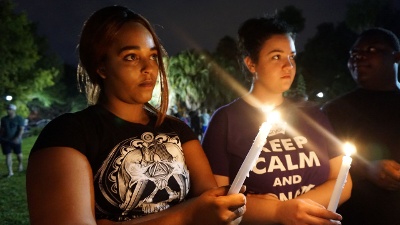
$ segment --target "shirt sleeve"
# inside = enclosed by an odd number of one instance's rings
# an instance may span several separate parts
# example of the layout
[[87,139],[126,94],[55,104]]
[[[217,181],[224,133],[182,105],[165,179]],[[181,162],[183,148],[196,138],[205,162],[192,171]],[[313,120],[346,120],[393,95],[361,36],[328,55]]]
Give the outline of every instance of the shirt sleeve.
[[327,116],[321,111],[320,110],[318,114],[319,120],[319,124],[323,127],[323,131],[326,135],[325,134],[328,150],[328,155],[329,159],[332,159],[344,153],[341,150],[342,143],[338,137],[337,137]]
[[172,117],[167,117],[166,120],[167,120],[166,123],[167,123],[169,127],[168,129],[176,132],[178,135],[182,144],[192,140],[198,140],[198,138],[197,136],[191,128],[184,122],[179,119]]
[[24,127],[25,123],[24,124],[24,119],[20,116],[18,116],[18,126],[20,127]]
[[229,163],[227,149],[227,143],[228,117],[225,115],[223,110],[217,110],[212,116],[206,132],[203,138],[202,143],[205,153],[210,163],[211,168],[214,174],[225,176],[229,176]]
[[84,143],[85,135],[83,135],[83,127],[75,115],[69,113],[60,116],[54,119],[47,124],[41,132],[36,141],[32,149],[32,153],[41,149],[49,147],[70,147],[78,150],[84,153],[85,151],[85,147]]

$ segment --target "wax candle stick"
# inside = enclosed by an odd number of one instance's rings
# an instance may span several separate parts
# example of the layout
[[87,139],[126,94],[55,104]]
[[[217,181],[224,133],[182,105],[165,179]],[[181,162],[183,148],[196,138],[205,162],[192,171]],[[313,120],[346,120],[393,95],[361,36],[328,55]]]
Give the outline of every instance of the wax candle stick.
[[238,172],[227,194],[235,194],[239,192],[243,184],[245,179],[249,174],[262,150],[262,148],[265,144],[269,133],[273,124],[279,117],[279,113],[273,110],[268,117],[267,121],[262,124],[256,137],[249,151]]
[[341,167],[331,196],[329,204],[327,209],[333,212],[336,212],[341,195],[343,189],[346,182],[349,170],[351,166],[352,159],[350,156],[354,151],[355,153],[355,147],[352,145],[348,143],[347,142],[344,146],[345,155],[343,157]]

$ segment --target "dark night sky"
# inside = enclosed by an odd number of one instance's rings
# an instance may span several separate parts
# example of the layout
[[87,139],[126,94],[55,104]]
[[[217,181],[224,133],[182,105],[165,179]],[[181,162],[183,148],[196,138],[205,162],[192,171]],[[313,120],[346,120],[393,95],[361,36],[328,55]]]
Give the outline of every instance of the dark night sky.
[[213,51],[220,39],[227,35],[236,38],[236,31],[239,25],[248,18],[261,16],[267,13],[272,13],[288,5],[292,5],[301,10],[303,15],[306,19],[306,26],[304,31],[297,35],[297,48],[299,52],[307,39],[315,34],[316,26],[323,22],[338,22],[344,20],[346,9],[346,4],[355,0],[277,0],[168,0],[120,0],[116,1],[106,0],[49,0],[45,1],[23,0],[14,0],[17,10],[26,12],[30,20],[38,24],[39,35],[46,37],[52,50],[58,54],[69,64],[76,64],[77,60],[75,49],[83,22],[96,10],[102,7],[110,5],[123,5],[144,16],[154,25],[161,40],[169,54],[173,55],[184,49],[193,48],[203,48]]

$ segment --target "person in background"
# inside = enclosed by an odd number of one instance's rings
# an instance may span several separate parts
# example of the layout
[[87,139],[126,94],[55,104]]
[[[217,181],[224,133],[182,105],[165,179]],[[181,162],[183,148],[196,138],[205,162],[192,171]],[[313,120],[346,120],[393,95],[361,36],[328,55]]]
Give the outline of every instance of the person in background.
[[183,109],[182,113],[182,117],[181,115],[180,120],[181,120],[186,123],[190,128],[191,126],[191,120],[189,115],[188,114],[186,109]]
[[[31,225],[96,224],[102,225],[119,224],[172,224],[176,225],[185,224],[191,225],[202,224],[238,224],[245,210],[245,197],[242,193],[226,196],[227,187],[217,187],[206,157],[196,136],[186,124],[177,118],[166,115],[168,104],[168,88],[163,58],[166,54],[150,23],[140,15],[123,6],[109,6],[96,11],[84,24],[78,48],[80,61],[78,69],[78,77],[84,86],[90,106],[81,111],[65,114],[51,121],[41,132],[31,151],[27,171],[27,198]],[[149,104],[158,78],[160,83],[160,105],[156,108]]]
[[189,113],[190,116],[191,126],[192,129],[197,136],[199,140],[201,140],[201,136],[202,134],[201,130],[200,115],[200,110],[198,109],[196,110],[194,110]]
[[[319,107],[302,103],[298,105],[283,97],[283,93],[289,89],[294,79],[296,71],[294,35],[289,27],[282,21],[272,16],[249,19],[242,24],[238,31],[240,49],[245,70],[249,72],[252,77],[252,86],[249,93],[220,108],[213,114],[202,143],[218,185],[222,186],[231,184],[236,176],[259,131],[261,125],[265,120],[265,113],[263,109],[269,110],[273,109],[278,111],[281,115],[281,121],[273,126],[265,144],[253,167],[245,181],[247,196],[247,209],[241,224],[283,224],[287,225],[298,224],[340,224],[341,216],[326,209],[328,205],[338,175],[342,160],[342,155],[338,140],[332,134],[332,129],[326,116],[320,111]],[[349,176],[340,198],[340,204],[346,201],[350,196],[352,182]]]
[[24,119],[20,116],[16,114],[17,107],[13,104],[9,104],[7,107],[7,115],[1,118],[0,129],[0,140],[3,154],[6,156],[6,163],[8,171],[7,177],[11,177],[14,175],[13,168],[13,164],[12,153],[14,152],[17,156],[18,164],[19,162],[18,168],[19,172],[23,171],[23,164],[22,141],[22,136],[24,132]]
[[400,55],[400,46],[398,37],[391,31],[381,28],[371,28],[361,33],[350,50],[350,56],[348,62],[349,71],[358,85],[357,88],[325,104],[323,110],[329,118],[336,133],[341,139],[353,142],[357,148],[357,154],[353,161],[350,171],[353,179],[353,187],[352,196],[349,201],[342,205],[338,210],[343,216],[345,224],[353,225],[361,224],[365,225],[374,224],[399,224],[400,218],[400,115],[400,86],[398,82]]
[[171,107],[171,115],[177,118],[181,118],[181,114],[180,114],[177,106],[175,105]]
[[202,129],[202,136],[203,138],[204,134],[206,131],[209,124],[210,118],[210,114],[209,114],[207,109],[204,109],[202,113],[201,112],[200,121]]

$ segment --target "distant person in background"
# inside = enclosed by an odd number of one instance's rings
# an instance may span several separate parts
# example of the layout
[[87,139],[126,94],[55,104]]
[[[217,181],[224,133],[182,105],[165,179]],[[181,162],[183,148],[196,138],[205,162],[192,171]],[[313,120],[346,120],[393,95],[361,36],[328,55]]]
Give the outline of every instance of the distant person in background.
[[6,157],[6,163],[8,171],[8,177],[14,176],[13,167],[12,153],[16,153],[18,162],[19,163],[18,168],[19,171],[23,171],[23,167],[22,140],[22,136],[24,132],[24,127],[25,123],[23,118],[16,114],[17,107],[13,104],[7,105],[7,116],[1,117],[0,132],[0,138],[2,150],[3,153]]
[[201,127],[200,116],[201,114],[199,108],[198,110],[194,110],[189,113],[191,122],[191,127],[195,134],[198,136],[199,140],[201,139],[202,131]]
[[190,127],[191,125],[191,121],[190,117],[187,112],[186,109],[183,109],[182,116],[179,118],[184,122]]
[[177,118],[181,118],[182,117],[181,114],[180,114],[177,106],[172,106],[171,109],[171,115]]
[[200,119],[202,130],[202,137],[204,134],[205,133],[210,121],[210,114],[209,114],[207,109],[204,109],[201,115]]
[[348,60],[348,67],[352,76],[358,85],[356,89],[325,104],[322,109],[327,114],[336,133],[343,140],[354,142],[357,148],[357,154],[354,158],[350,171],[353,179],[353,189],[351,198],[337,210],[343,217],[343,225],[389,225],[400,224],[400,86],[398,82],[400,57],[400,46],[398,37],[391,31],[380,28],[372,28],[361,33],[350,50],[350,56]]

